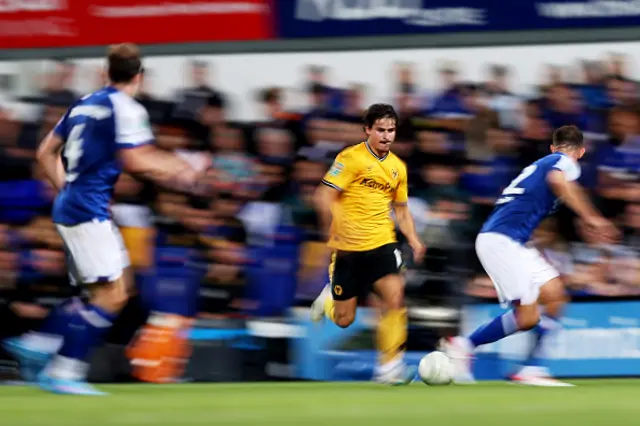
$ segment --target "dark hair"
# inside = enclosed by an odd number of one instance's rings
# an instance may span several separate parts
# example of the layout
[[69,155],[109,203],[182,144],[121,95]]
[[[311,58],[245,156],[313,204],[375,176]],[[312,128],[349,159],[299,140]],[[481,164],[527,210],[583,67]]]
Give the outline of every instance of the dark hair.
[[563,126],[555,130],[553,134],[553,146],[560,148],[568,148],[573,149],[578,148],[582,148],[583,144],[583,134],[576,126],[572,125],[566,125],[568,126]]
[[492,65],[491,68],[491,73],[495,76],[501,77],[506,76],[508,75],[509,71],[508,67],[503,65]]
[[140,51],[137,45],[130,43],[123,43],[109,46],[107,55],[108,65],[108,74],[109,80],[113,83],[128,83],[137,75],[143,72]]
[[310,93],[314,95],[325,95],[329,94],[329,92],[328,87],[321,83],[312,83],[309,88]]
[[261,99],[263,103],[268,103],[279,102],[281,99],[281,89],[280,89],[276,87],[272,87],[264,90],[261,95]]
[[225,99],[220,93],[215,92],[208,96],[208,97],[206,101],[206,105],[210,107],[215,108],[224,109],[226,104],[226,100]]
[[191,67],[194,68],[208,68],[208,64],[206,61],[198,60],[192,60],[190,63]]
[[393,120],[398,123],[399,119],[398,115],[392,105],[382,103],[378,103],[370,106],[365,112],[363,118],[364,126],[371,129],[377,120],[388,118]]

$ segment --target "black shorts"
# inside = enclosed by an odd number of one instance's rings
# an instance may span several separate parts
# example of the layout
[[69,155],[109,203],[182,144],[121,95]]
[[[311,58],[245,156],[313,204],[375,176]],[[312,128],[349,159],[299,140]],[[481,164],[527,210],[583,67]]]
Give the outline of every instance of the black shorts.
[[367,251],[357,252],[337,251],[333,254],[329,270],[330,283],[334,300],[346,300],[356,297],[366,297],[373,289],[374,283],[387,275],[400,274],[404,267],[400,250],[395,242]]

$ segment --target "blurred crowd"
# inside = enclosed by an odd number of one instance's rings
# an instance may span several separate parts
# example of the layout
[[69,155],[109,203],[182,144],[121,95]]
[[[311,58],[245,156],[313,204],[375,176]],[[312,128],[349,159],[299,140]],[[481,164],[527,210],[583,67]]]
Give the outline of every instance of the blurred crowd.
[[[216,195],[208,200],[170,192],[123,174],[117,185],[112,212],[128,246],[140,295],[169,305],[193,298],[172,296],[199,293],[198,302],[184,309],[202,316],[280,315],[290,306],[309,303],[326,282],[327,254],[311,202],[313,192],[338,150],[364,139],[361,122],[366,88],[356,83],[348,87],[334,87],[322,66],[308,66],[306,110],[285,109],[282,87],[263,88],[258,100],[268,118],[258,122],[234,122],[227,119],[231,95],[208,78],[212,63],[189,62],[192,83],[169,100],[157,98],[144,87],[137,99],[149,110],[159,148],[176,151],[196,167],[213,166],[217,172]],[[571,75],[563,68],[550,66],[547,80],[540,82],[536,97],[520,97],[518,83],[511,78],[513,70],[500,65],[488,65],[486,81],[466,82],[454,63],[440,68],[440,90],[427,92],[415,83],[417,70],[412,63],[391,64],[396,81],[393,102],[401,116],[394,152],[407,162],[410,173],[410,209],[429,249],[423,263],[412,265],[408,273],[407,296],[411,304],[450,304],[471,298],[494,298],[496,294],[474,255],[473,239],[501,191],[522,168],[547,153],[552,129],[569,123],[579,126],[586,133],[588,152],[582,164],[581,183],[587,187],[599,207],[625,231],[620,245],[602,247],[591,242],[571,213],[563,209],[538,230],[533,241],[560,271],[574,297],[640,296],[640,85],[627,74],[624,55],[614,55],[606,62],[583,62],[580,76]],[[67,285],[62,244],[50,220],[49,211],[54,193],[33,158],[38,143],[79,95],[70,85],[77,66],[64,60],[45,79],[39,96],[21,100],[41,107],[35,120],[23,123],[8,109],[0,109],[0,296],[5,302],[1,315],[36,320],[46,314],[48,304],[72,290]],[[4,319],[2,335],[18,332]]]

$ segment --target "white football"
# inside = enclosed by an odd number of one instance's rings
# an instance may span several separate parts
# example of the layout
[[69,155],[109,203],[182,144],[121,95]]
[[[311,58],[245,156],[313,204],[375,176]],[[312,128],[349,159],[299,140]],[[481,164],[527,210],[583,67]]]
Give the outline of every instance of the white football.
[[421,359],[418,372],[420,377],[423,382],[430,386],[441,385],[447,385],[451,383],[453,379],[453,365],[449,357],[444,353],[439,351],[435,351],[428,354]]

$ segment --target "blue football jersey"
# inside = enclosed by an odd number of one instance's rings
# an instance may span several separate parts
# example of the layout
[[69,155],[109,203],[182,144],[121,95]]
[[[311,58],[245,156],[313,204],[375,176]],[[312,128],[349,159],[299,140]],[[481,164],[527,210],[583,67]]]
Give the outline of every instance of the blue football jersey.
[[543,220],[557,208],[558,200],[551,190],[547,182],[547,176],[550,171],[557,170],[564,172],[567,180],[572,181],[577,180],[580,176],[580,168],[576,161],[566,155],[559,153],[555,153],[546,156],[527,167],[504,190],[496,203],[496,207],[482,228],[480,233],[491,232],[503,234],[523,244],[529,240],[533,232]]
[[121,172],[121,166],[118,159],[118,150],[140,146],[153,141],[153,136],[145,108],[129,96],[112,87],[108,86],[78,100],[65,114],[54,128],[54,132],[63,139],[62,160],[66,174],[66,184],[54,201],[52,216],[54,223],[72,226],[94,220],[105,220],[110,218],[109,208],[115,184]]

